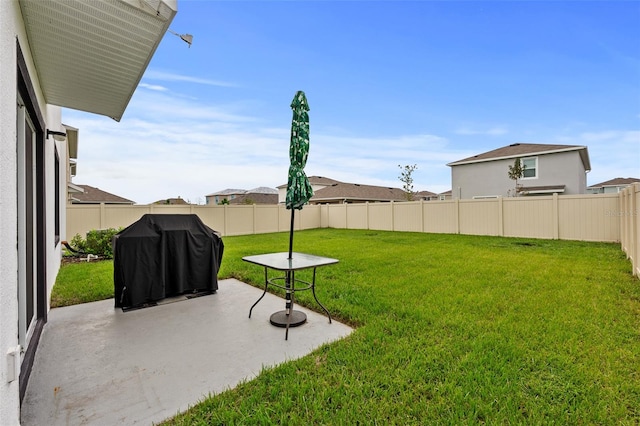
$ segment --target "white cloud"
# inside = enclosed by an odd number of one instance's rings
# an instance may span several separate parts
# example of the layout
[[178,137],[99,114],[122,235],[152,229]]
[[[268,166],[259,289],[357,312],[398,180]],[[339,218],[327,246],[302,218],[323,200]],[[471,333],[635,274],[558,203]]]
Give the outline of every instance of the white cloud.
[[145,79],[175,82],[182,82],[198,84],[221,87],[237,87],[237,85],[233,83],[224,81],[208,79],[178,74],[151,69],[150,69],[145,72],[144,77]]
[[151,90],[158,91],[166,91],[169,89],[163,86],[148,84],[146,83],[141,83],[137,86]]
[[508,133],[508,129],[504,126],[496,126],[486,129],[476,129],[465,127],[460,128],[454,131],[456,134],[465,135],[476,135],[495,136],[499,136],[504,135]]
[[[203,202],[205,195],[228,188],[276,187],[286,182],[289,160],[288,156],[290,121],[276,125],[254,113],[250,103],[213,104],[183,97],[170,91],[140,90],[135,93],[121,123],[108,118],[64,109],[64,122],[80,129],[78,174],[74,179],[75,183],[92,185],[142,204],[179,196],[194,202]],[[472,147],[454,148],[447,138],[433,134],[405,134],[383,137],[356,137],[326,131],[322,133],[312,132],[310,152],[306,168],[307,176],[320,175],[347,182],[396,187],[401,187],[399,165],[418,164],[414,175],[414,189],[442,192],[451,188],[450,168],[445,164],[494,148],[486,143],[476,144]],[[562,143],[588,146],[593,170],[587,178],[591,184],[617,177],[640,177],[640,131],[611,131],[585,132],[546,138],[543,143]],[[506,132],[506,126],[486,129],[483,134]]]

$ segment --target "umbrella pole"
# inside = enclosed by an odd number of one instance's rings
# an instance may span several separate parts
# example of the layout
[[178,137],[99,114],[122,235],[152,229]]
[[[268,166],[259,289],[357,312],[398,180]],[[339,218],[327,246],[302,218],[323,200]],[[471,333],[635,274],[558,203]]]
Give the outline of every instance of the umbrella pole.
[[288,260],[292,259],[293,242],[294,224],[294,215],[295,209],[291,207],[291,219],[290,230],[289,245]]
[[[285,285],[286,289],[286,315],[288,316],[288,320],[290,320],[290,314],[292,314],[291,285],[292,287],[292,271],[288,270],[286,273]],[[290,231],[289,246],[288,259],[291,260],[292,258],[293,241],[294,223],[294,215],[295,209],[291,207],[291,220]]]

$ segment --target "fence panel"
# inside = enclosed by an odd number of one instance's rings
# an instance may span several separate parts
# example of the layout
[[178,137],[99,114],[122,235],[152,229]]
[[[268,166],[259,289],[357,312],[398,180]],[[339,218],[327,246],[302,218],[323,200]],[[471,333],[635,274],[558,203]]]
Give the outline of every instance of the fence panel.
[[[310,205],[305,207],[301,210],[297,210],[296,213],[300,220],[298,224],[299,227],[296,229],[315,229],[320,227],[321,215],[321,206],[317,205]],[[290,227],[286,229],[290,229]]]
[[[506,198],[498,199],[376,203],[324,205],[311,205],[295,212],[294,230],[330,227],[339,228],[485,235],[594,241],[620,242],[622,249],[632,261],[634,273],[640,275],[640,231],[638,210],[640,205],[640,184],[635,184],[618,194],[600,194]],[[289,231],[291,212],[278,205],[177,206],[171,205],[129,205],[68,205],[66,219],[66,241],[78,234],[84,237],[89,230],[126,227],[147,213],[166,214],[197,214],[205,224],[226,236]]]
[[640,277],[640,184],[635,183],[624,190],[619,194],[619,210],[615,212],[614,216],[617,215],[619,219],[621,238],[621,247],[631,262],[633,274],[637,277]]
[[332,228],[347,228],[347,204],[332,204],[327,206],[328,214],[327,227]]
[[524,237],[531,238],[552,239],[557,238],[557,213],[554,212],[554,196],[534,197],[504,198],[502,203],[503,215],[503,235],[511,237]]
[[270,233],[279,232],[279,216],[282,209],[278,208],[273,208],[273,206],[258,205],[254,205],[254,233]]
[[498,204],[499,199],[483,199],[481,200],[460,200],[459,205],[459,217],[460,233],[474,235],[491,235],[495,236],[500,235]]
[[422,216],[423,212],[421,206],[423,202],[417,201],[411,202],[400,202],[392,204],[393,212],[393,228],[395,231],[418,232],[423,232],[423,220]]
[[458,226],[457,203],[454,201],[431,201],[423,203],[423,226],[424,232],[435,233],[458,233]]
[[194,206],[193,211],[194,214],[197,214],[204,224],[223,235],[225,235],[225,211],[224,206]]
[[559,197],[558,204],[559,238],[569,240],[620,242],[620,219],[617,213],[619,209],[619,198],[617,194],[590,194],[588,195],[571,195]]
[[355,204],[347,204],[346,217],[346,226],[350,229],[368,229],[368,209],[369,203],[359,203]]
[[370,203],[368,206],[368,217],[369,229],[393,231],[393,207],[392,203]]
[[67,208],[66,227],[66,233],[65,240],[69,241],[77,234],[84,238],[85,238],[88,231],[96,229],[103,229],[100,225],[101,221],[101,214],[99,206],[91,205],[79,205],[72,208]]

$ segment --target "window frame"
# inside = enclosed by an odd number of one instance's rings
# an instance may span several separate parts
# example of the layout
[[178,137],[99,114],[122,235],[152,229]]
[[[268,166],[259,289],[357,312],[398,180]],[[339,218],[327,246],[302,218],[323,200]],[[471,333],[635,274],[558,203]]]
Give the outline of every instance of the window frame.
[[521,160],[522,165],[525,166],[525,161],[529,160],[533,160],[534,161],[534,165],[533,169],[535,174],[533,175],[535,176],[524,176],[527,170],[531,170],[531,168],[525,168],[521,180],[527,180],[538,179],[539,177],[539,173],[538,158],[537,156],[535,157],[523,157]]

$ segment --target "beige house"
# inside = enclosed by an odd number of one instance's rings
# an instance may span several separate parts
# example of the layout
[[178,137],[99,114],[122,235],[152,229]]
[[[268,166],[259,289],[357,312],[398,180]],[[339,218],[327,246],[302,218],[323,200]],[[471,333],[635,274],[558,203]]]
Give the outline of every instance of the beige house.
[[41,334],[48,317],[50,295],[59,269],[62,252],[61,236],[66,234],[66,210],[68,193],[78,189],[68,184],[74,174],[77,155],[77,129],[61,124],[62,107],[108,116],[119,122],[153,55],[177,12],[177,0],[105,0],[95,1],[73,0],[1,0],[0,5],[0,128],[0,231],[0,274],[0,398],[0,425],[20,425],[20,402],[25,392]]
[[309,202],[311,204],[340,204],[355,203],[376,202],[407,201],[406,193],[401,188],[396,188],[368,185],[338,182],[315,191],[314,195]]
[[[457,199],[492,198],[510,196],[525,196],[559,194],[586,194],[586,175],[591,169],[587,146],[515,143],[513,144],[447,164],[451,167],[452,183],[452,198]],[[518,182],[518,192],[515,182],[508,177],[509,166],[513,165],[518,158],[525,167],[524,175]]]
[[426,191],[420,191],[415,193],[414,196],[414,200],[422,200],[427,201],[438,200],[438,194],[428,191],[424,190]]
[[230,202],[236,198],[247,193],[247,191],[243,189],[227,189],[209,194],[205,196],[206,201],[206,205],[219,205],[225,200]]
[[251,205],[255,204],[268,205],[278,205],[278,192],[276,189],[264,187],[261,187],[246,191],[247,193],[239,196],[230,201],[229,200],[229,204],[244,204]]
[[640,179],[636,178],[623,178],[619,177],[607,181],[592,185],[587,188],[587,193],[591,193],[595,194],[602,193],[617,193],[621,191],[628,186],[634,183],[640,183]]

